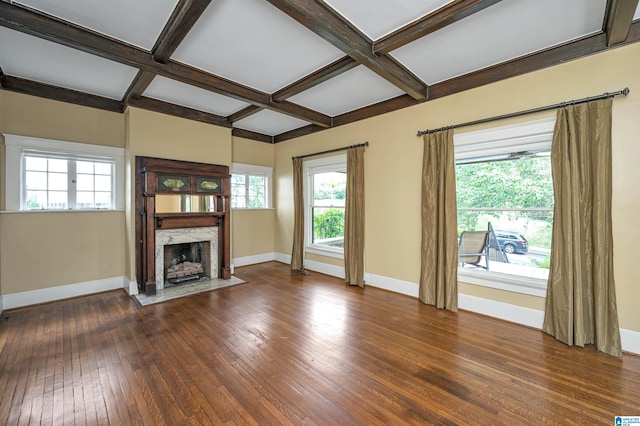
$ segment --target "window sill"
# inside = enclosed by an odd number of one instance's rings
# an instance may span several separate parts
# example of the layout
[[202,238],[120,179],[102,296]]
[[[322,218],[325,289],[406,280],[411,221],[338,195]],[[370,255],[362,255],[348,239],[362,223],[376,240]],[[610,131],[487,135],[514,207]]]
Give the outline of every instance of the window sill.
[[8,210],[0,211],[0,213],[5,214],[38,213],[36,214],[44,213],[75,213],[98,212],[125,212],[125,209],[34,209],[30,210]]
[[333,250],[326,248],[321,248],[317,246],[306,246],[304,252],[318,255],[340,259],[344,259],[344,251]]
[[540,279],[524,277],[519,276],[480,270],[464,270],[458,269],[458,281],[465,283],[514,292],[524,294],[545,298],[546,297],[547,281]]
[[231,211],[252,211],[275,210],[275,208],[271,207],[267,207],[269,208],[232,208]]

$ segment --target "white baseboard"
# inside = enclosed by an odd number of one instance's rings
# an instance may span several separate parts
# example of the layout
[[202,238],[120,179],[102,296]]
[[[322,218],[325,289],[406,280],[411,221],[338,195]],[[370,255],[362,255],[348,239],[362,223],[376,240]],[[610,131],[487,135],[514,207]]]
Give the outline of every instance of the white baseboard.
[[3,297],[4,296],[0,295],[0,314],[1,316],[4,310]]
[[621,337],[622,350],[630,353],[640,354],[640,332],[624,329],[620,329]]
[[[11,309],[48,302],[112,290],[125,288],[132,286],[127,279],[121,276],[79,283],[65,285],[36,290],[17,293],[5,294],[2,296],[4,309]],[[135,287],[137,292],[137,284]]]
[[458,301],[458,308],[477,313],[536,328],[541,329],[543,324],[544,316],[544,312],[539,310],[519,306],[506,303],[464,294],[459,294]]
[[374,274],[365,273],[365,284],[390,291],[399,293],[417,298],[419,296],[418,291],[418,284],[411,282]]
[[130,281],[127,277],[123,277],[123,287],[129,296],[131,296],[139,294],[139,292],[137,282],[133,281]]
[[269,253],[265,253],[261,254],[242,257],[232,258],[232,268],[261,263],[276,260],[276,255],[273,251]]
[[275,255],[275,259],[273,260],[283,263],[291,265],[291,256],[286,254],[276,252]]
[[[322,262],[305,259],[304,262],[304,268],[309,270],[344,279],[345,276],[344,267],[340,266],[333,265]],[[287,264],[291,264],[291,256],[286,254],[280,253],[275,253],[275,257],[273,260],[281,262]]]
[[[506,303],[464,294],[459,294],[458,304],[461,309],[540,329],[542,329],[544,317],[544,312],[539,310],[519,306]],[[380,275],[365,273],[365,281],[367,285],[418,298],[418,284]],[[623,351],[640,354],[640,332],[624,329],[620,329]],[[305,268],[337,277],[344,278],[344,268],[326,264],[321,262],[305,260]],[[284,263],[290,264],[290,256],[280,253],[275,253],[275,260]]]

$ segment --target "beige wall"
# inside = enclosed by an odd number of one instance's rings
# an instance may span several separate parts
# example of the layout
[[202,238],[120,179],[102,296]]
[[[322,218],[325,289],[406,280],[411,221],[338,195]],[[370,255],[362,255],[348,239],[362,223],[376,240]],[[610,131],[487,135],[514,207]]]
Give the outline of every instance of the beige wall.
[[[8,294],[125,275],[123,250],[125,238],[124,212],[0,212],[0,294]],[[117,147],[124,147],[124,123],[120,114],[13,93],[0,90],[0,132],[4,133]],[[4,202],[4,187],[1,196]],[[0,160],[4,166],[4,156]]]
[[[640,208],[640,198],[636,189],[640,181],[640,147],[637,141],[640,133],[640,43],[561,65],[351,124],[277,144],[275,155],[277,206],[275,251],[287,254],[291,251],[293,221],[291,156],[369,141],[370,145],[365,154],[366,215],[365,234],[366,272],[417,283],[419,279],[420,254],[420,179],[422,155],[422,141],[415,135],[418,130],[438,127],[618,90],[627,86],[632,90],[629,96],[614,100],[613,122],[613,226],[615,246],[615,274],[621,327],[640,332],[640,317],[636,307],[640,300],[634,247],[640,236],[640,228],[635,217]],[[462,293],[543,310],[545,300],[541,298],[465,284],[461,284],[460,289]]]
[[[274,252],[275,236],[274,226],[275,216],[275,208],[270,209],[250,210],[237,209],[232,211],[232,258],[236,258],[266,254]],[[269,167],[274,167],[274,145],[240,138],[234,137],[232,147],[232,157],[234,163],[238,163]]]
[[126,199],[127,218],[126,222],[127,234],[127,240],[125,252],[126,262],[126,275],[131,281],[135,281],[135,251],[134,247],[135,229],[134,170],[135,156],[144,156],[223,165],[231,166],[231,129],[225,128],[145,110],[129,107],[124,115],[127,155],[127,175],[126,182],[128,193]]

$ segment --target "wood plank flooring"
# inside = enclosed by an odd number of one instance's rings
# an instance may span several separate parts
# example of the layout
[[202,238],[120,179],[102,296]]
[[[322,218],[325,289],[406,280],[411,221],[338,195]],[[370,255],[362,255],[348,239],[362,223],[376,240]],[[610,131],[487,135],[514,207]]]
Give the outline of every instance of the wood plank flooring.
[[570,348],[537,330],[463,311],[455,314],[420,304],[416,299],[369,287],[364,290],[343,285],[343,281],[315,273],[305,276],[291,273],[286,265],[273,262],[236,269],[236,275],[248,283],[142,308],[120,290],[6,313],[0,323],[0,424],[114,424],[197,424],[309,425],[496,424],[614,424],[615,415],[640,415],[640,357],[626,354],[619,360],[591,349]]

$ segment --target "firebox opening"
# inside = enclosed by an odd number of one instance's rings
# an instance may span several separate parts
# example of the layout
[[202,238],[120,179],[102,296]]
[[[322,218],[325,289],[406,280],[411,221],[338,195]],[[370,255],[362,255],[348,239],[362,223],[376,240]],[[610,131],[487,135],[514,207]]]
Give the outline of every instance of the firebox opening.
[[167,245],[164,246],[164,267],[165,287],[199,279],[206,277],[210,277],[210,271],[208,271],[208,261],[210,254],[210,246],[208,242],[195,242],[193,243],[187,243]]

